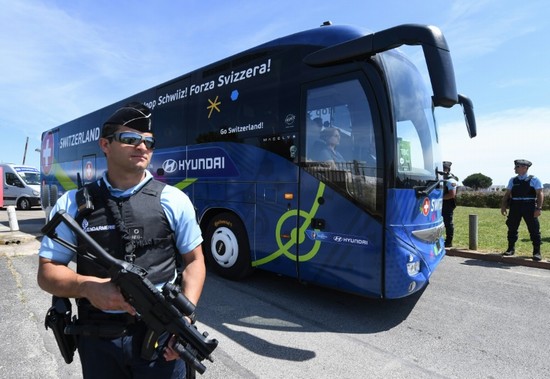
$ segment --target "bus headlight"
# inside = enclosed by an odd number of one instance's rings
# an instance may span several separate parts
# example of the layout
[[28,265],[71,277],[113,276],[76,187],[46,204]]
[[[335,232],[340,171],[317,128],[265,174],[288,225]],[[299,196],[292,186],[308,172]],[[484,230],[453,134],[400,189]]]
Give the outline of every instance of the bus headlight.
[[420,261],[413,254],[409,254],[409,261],[407,264],[407,272],[409,276],[413,276],[417,275],[420,271]]
[[445,234],[445,230],[444,223],[440,223],[440,224],[434,227],[426,229],[421,229],[412,231],[412,235],[413,235],[420,240],[426,243],[435,243]]

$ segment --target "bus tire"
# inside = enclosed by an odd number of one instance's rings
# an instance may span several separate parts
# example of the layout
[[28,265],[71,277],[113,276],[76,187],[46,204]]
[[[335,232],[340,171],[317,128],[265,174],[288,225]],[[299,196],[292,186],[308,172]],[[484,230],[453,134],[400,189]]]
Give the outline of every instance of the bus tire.
[[48,208],[51,204],[50,203],[50,196],[49,185],[45,184],[43,184],[41,190],[41,204],[43,209],[44,209]]
[[250,248],[245,228],[241,220],[235,214],[228,212],[224,212],[214,216],[209,222],[205,234],[205,258],[208,266],[221,276],[233,280],[238,280],[250,275],[253,271],[250,258]]
[[58,199],[58,188],[56,185],[52,185],[50,186],[49,197],[49,205],[53,206],[54,205],[55,205]]
[[22,210],[27,210],[31,209],[32,206],[30,201],[29,199],[25,197],[21,197],[17,202],[17,209]]

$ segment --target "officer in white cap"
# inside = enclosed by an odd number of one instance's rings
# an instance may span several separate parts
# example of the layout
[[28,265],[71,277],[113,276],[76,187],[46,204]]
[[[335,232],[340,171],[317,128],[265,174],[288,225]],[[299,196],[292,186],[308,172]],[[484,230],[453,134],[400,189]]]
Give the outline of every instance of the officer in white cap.
[[[515,244],[518,238],[518,228],[522,219],[524,219],[529,232],[533,247],[533,260],[540,261],[541,257],[540,249],[541,241],[540,226],[538,218],[541,214],[544,199],[542,183],[538,178],[532,175],[528,175],[528,170],[532,163],[524,159],[518,159],[514,161],[514,170],[517,175],[510,179],[504,196],[501,205],[501,213],[508,216],[506,223],[508,227],[507,240],[508,238],[508,249],[502,254],[506,256],[513,256],[515,253]],[[507,209],[509,205],[509,215]]]

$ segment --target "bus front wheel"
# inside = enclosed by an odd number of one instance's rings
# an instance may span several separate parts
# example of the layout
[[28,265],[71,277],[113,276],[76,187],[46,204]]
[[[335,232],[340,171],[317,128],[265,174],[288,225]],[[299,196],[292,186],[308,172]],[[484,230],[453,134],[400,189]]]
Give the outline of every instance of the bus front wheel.
[[208,224],[205,234],[205,257],[208,264],[211,268],[221,276],[232,280],[236,280],[244,278],[252,273],[252,269],[250,259],[250,249],[246,232],[243,223],[234,213],[224,212],[213,217]]

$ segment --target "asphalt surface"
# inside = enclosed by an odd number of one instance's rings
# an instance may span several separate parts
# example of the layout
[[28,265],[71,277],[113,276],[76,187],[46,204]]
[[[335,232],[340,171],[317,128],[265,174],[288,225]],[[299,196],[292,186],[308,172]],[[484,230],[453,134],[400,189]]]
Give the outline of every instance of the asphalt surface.
[[[14,245],[14,246],[41,239],[42,235],[41,230],[45,223],[44,212],[38,209],[34,209],[31,211],[15,211],[15,219],[10,220],[7,208],[0,208],[0,245]],[[20,214],[23,215],[20,220]]]

